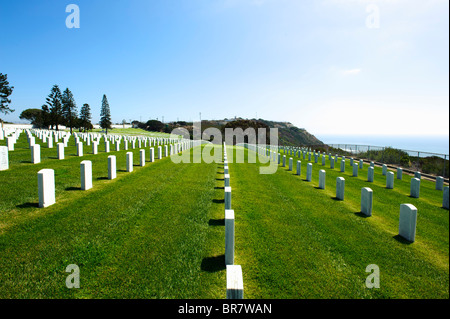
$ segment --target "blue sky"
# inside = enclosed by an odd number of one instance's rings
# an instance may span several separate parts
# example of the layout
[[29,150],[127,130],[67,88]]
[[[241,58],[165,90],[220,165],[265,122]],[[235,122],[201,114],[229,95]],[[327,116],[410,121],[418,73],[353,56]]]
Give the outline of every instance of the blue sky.
[[[237,116],[248,118],[256,117],[290,122],[315,134],[402,135],[449,135],[449,4],[447,0],[414,1],[408,0],[304,0],[183,0],[50,1],[0,1],[0,27],[2,34],[0,48],[0,72],[6,74],[14,88],[11,107],[17,111],[0,117],[7,121],[18,122],[21,111],[27,108],[40,108],[53,85],[57,84],[64,90],[67,86],[74,94],[79,109],[85,102],[91,105],[94,122],[98,121],[103,93],[108,96],[113,121],[160,119],[168,120],[198,120],[200,111],[203,119],[219,119]],[[80,29],[66,28],[66,6],[72,3],[80,7]],[[376,4],[379,14],[379,28],[369,28],[366,21],[371,13],[366,10],[370,4]]]

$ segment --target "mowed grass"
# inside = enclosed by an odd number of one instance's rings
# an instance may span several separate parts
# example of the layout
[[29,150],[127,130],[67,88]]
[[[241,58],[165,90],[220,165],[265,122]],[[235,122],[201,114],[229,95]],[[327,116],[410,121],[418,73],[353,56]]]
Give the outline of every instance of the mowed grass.
[[[73,138],[66,151],[66,160],[56,160],[56,148],[48,149],[42,144],[42,164],[32,165],[25,134],[22,134],[15,151],[10,152],[10,169],[0,173],[0,298],[224,298],[226,281],[224,261],[224,199],[223,164],[175,164],[168,158],[148,163],[148,145],[146,167],[139,167],[139,149],[133,150],[135,167],[132,173],[125,172],[125,151],[105,153],[103,142],[99,146],[99,155],[91,155],[91,147],[85,146],[84,157],[77,157]],[[274,175],[259,175],[260,164],[230,164],[232,203],[236,219],[235,263],[243,267],[245,298],[449,298],[449,211],[442,208],[442,192],[434,190],[434,183],[422,180],[420,199],[409,198],[410,176],[404,174],[403,181],[395,180],[395,189],[387,191],[380,167],[375,169],[375,183],[367,183],[367,164],[357,177],[353,177],[348,160],[345,174],[329,168],[328,159],[324,168],[320,163],[313,165],[313,182],[305,182],[307,160],[302,160],[302,176],[295,176],[297,157],[292,172],[280,166]],[[37,172],[43,168],[55,168],[57,204],[44,209],[38,209]],[[398,237],[399,206],[403,203],[411,203],[419,209],[416,242],[411,244]],[[365,218],[359,213],[361,187],[371,187],[375,193],[373,217]],[[82,160],[92,160],[94,188],[88,191],[80,191],[80,164]],[[80,268],[81,289],[66,289],[66,266],[76,263]],[[380,269],[380,289],[367,289],[365,285],[368,264],[377,264]],[[118,178],[112,181],[107,179],[107,155],[117,155]],[[345,201],[335,201],[335,183],[338,176],[346,178]],[[317,190],[319,169],[327,170],[326,190]],[[233,148],[229,147],[227,152],[230,160]]]
[[[229,164],[232,190],[232,207],[235,212],[235,228],[236,238],[235,263],[242,266],[245,298],[449,298],[449,211],[441,208],[443,192],[434,190],[435,183],[421,180],[421,199],[409,198],[410,176],[404,174],[402,181],[395,179],[395,187],[392,191],[385,188],[385,179],[379,167],[375,168],[375,183],[367,182],[367,163],[359,173],[359,177],[352,177],[352,171],[347,160],[346,173],[341,173],[338,165],[331,170],[327,156],[326,166],[313,163],[313,182],[305,182],[307,158],[302,161],[302,176],[295,176],[298,157],[294,159],[293,171],[288,171],[289,155],[285,167],[279,167],[276,173],[271,175],[259,175],[259,167],[265,164]],[[411,244],[398,237],[399,210],[402,203],[411,203],[418,208],[417,230],[416,241]],[[371,187],[374,193],[373,216],[366,219],[360,212],[361,187]],[[380,270],[380,289],[368,289],[365,284],[366,278],[372,272],[366,272],[366,266],[376,264]],[[346,180],[345,201],[335,200],[336,178],[341,176]],[[326,190],[318,189],[318,172],[321,168],[326,170]],[[228,148],[228,158],[232,158],[232,148]]]
[[[134,171],[130,173],[125,172],[125,151],[105,153],[101,142],[98,155],[92,155],[90,147],[86,146],[83,157],[77,157],[73,139],[66,150],[66,160],[56,160],[56,148],[48,149],[42,144],[42,164],[30,164],[30,154],[25,134],[21,134],[15,151],[10,152],[10,170],[0,172],[0,298],[221,298],[225,297],[226,277],[223,262],[224,245],[223,210],[223,187],[217,164],[175,164],[167,157],[150,164],[146,147],[147,162],[145,167],[139,167],[139,149],[131,150],[134,154]],[[38,208],[37,172],[45,167],[55,169],[56,191],[56,204],[44,209]],[[93,167],[93,190],[80,191],[80,164],[81,160],[91,160]],[[71,264],[77,264],[80,269],[81,289],[67,289],[65,282],[67,275],[65,268]],[[117,155],[118,177],[114,180],[107,180],[107,155]]]

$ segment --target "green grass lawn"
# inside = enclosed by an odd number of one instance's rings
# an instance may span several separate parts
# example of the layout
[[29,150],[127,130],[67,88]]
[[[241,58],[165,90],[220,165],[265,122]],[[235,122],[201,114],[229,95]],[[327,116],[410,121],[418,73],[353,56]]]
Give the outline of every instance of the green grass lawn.
[[[103,142],[99,146],[99,155],[91,155],[91,147],[85,146],[83,158],[77,157],[73,138],[66,150],[66,160],[56,160],[57,148],[48,149],[42,144],[42,163],[33,165],[25,134],[21,134],[15,151],[9,153],[10,169],[0,173],[0,298],[225,298],[226,274],[224,263],[224,198],[223,163],[175,164],[168,158],[148,163],[148,146],[146,167],[139,167],[139,149],[131,150],[134,154],[134,171],[127,174],[125,151],[105,153]],[[405,174],[402,181],[395,180],[395,189],[387,190],[380,168],[375,168],[375,183],[367,183],[367,164],[355,178],[347,162],[347,172],[340,173],[338,164],[333,171],[326,160],[326,190],[318,190],[318,171],[323,168],[320,163],[313,165],[313,182],[305,182],[307,160],[302,160],[302,176],[295,176],[296,158],[293,172],[281,167],[272,175],[259,175],[260,164],[244,164],[230,163],[232,194],[232,207],[235,211],[236,225],[235,263],[243,267],[245,298],[449,298],[449,211],[441,208],[442,192],[434,190],[434,183],[422,180],[420,199],[409,198],[409,176]],[[409,244],[397,237],[399,209],[401,203],[411,203],[419,209],[416,242]],[[56,204],[44,209],[38,209],[37,171],[44,168],[55,169],[56,191]],[[361,187],[371,187],[374,192],[373,217],[365,218],[359,213]],[[80,191],[80,164],[81,160],[91,160],[93,168],[93,190]],[[67,289],[65,267],[76,263],[80,268],[81,289]],[[366,289],[366,268],[371,263],[380,267],[381,289]],[[116,180],[107,180],[107,155],[116,155],[118,173]],[[334,200],[337,176],[346,178],[345,202]],[[228,147],[228,159],[232,157],[233,148]]]
[[[57,149],[43,149],[42,164],[29,164],[29,154],[25,134],[22,134],[14,152],[10,152],[10,170],[0,172],[1,183],[0,246],[0,298],[222,298],[225,294],[225,273],[223,263],[223,247],[224,229],[216,224],[223,214],[223,204],[218,200],[222,194],[217,164],[174,164],[168,157],[149,164],[142,168],[135,166],[132,173],[125,173],[125,151],[105,153],[100,150],[98,155],[88,154],[81,158],[75,157],[75,145],[66,148],[66,159],[60,161],[54,158]],[[56,191],[56,204],[44,209],[38,209],[37,172],[43,168],[55,169]],[[82,160],[92,160],[94,188],[88,191],[80,191],[80,164]],[[67,289],[65,285],[65,267],[70,264],[77,264],[80,268],[81,289]],[[114,180],[107,180],[107,155],[117,155],[118,178]],[[134,151],[134,164],[139,163],[138,148]]]
[[[375,168],[375,183],[367,182],[367,164],[360,172],[359,177],[353,177],[348,159],[345,173],[340,173],[338,164],[332,171],[327,160],[325,166],[313,163],[313,182],[305,182],[307,160],[302,160],[302,176],[295,176],[297,158],[294,159],[294,171],[288,171],[288,155],[285,168],[280,166],[275,175],[259,175],[259,164],[244,164],[230,163],[232,194],[232,206],[235,211],[236,247],[235,263],[242,265],[246,298],[449,298],[449,211],[442,208],[442,191],[436,191],[432,182],[423,180],[421,184],[421,199],[409,198],[410,176],[404,174],[402,181],[396,180],[394,190],[385,189],[385,178],[381,173],[381,168]],[[410,244],[398,237],[398,225],[399,211],[401,203],[410,203],[418,207],[418,213],[416,242]],[[374,191],[373,216],[365,219],[360,213],[360,193],[362,187],[370,187]],[[377,264],[380,269],[380,289],[367,289],[364,283],[369,274],[364,271],[369,264]],[[346,180],[345,201],[335,201],[336,178],[341,176]],[[327,171],[326,190],[318,190],[318,172],[321,168]],[[231,147],[227,154],[231,158]]]

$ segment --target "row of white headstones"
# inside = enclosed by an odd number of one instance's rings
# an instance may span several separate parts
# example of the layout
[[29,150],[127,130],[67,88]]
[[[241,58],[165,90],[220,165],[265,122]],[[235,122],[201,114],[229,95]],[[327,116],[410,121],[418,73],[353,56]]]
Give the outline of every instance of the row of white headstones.
[[[164,146],[164,153],[166,157],[169,151],[167,147],[170,147],[170,154],[178,153],[177,148],[182,144],[187,142],[176,138],[161,138],[138,136],[110,135],[90,133],[75,133],[71,134],[67,132],[55,132],[48,130],[25,130],[31,154],[31,163],[36,164],[41,163],[41,145],[37,144],[33,134],[47,144],[47,148],[53,148],[53,140],[57,145],[57,156],[59,160],[65,159],[64,149],[68,144],[72,135],[75,140],[75,144],[77,148],[77,156],[83,156],[84,142],[88,146],[92,145],[92,154],[98,154],[98,146],[103,138],[106,153],[110,153],[110,141],[115,147],[115,151],[120,151],[121,142],[125,150],[129,150],[129,145],[135,150],[137,141],[138,148],[147,147],[147,143],[151,146]],[[14,146],[23,130],[15,130],[9,132],[11,136],[7,136],[7,146],[0,146],[0,170],[5,170],[9,169],[9,160],[8,151],[14,151]],[[63,143],[58,143],[59,139],[62,139]]]
[[[39,208],[44,208],[52,205],[56,203],[55,188],[55,175],[53,169],[42,169],[37,173],[38,181]],[[177,143],[168,145],[164,145],[164,157],[180,153],[193,147],[200,144],[194,141],[176,139]],[[81,190],[88,190],[93,187],[92,178],[92,161],[85,160],[80,163],[80,168]],[[115,154],[108,156],[108,179],[112,180],[117,177],[116,160]],[[126,172],[133,172],[133,152],[126,152]],[[146,149],[140,149],[140,167],[145,166],[146,160]],[[153,141],[154,145],[161,143],[170,143],[176,141],[171,139],[163,139]],[[150,162],[155,162],[155,150],[151,146],[149,153]],[[77,142],[78,156],[83,156],[82,148],[83,142]],[[33,141],[30,146],[34,149],[40,145],[34,143],[34,138],[28,134],[29,141]],[[158,159],[163,159],[163,149],[161,145],[158,148]],[[0,151],[5,151],[7,157],[7,147],[3,146]],[[112,139],[115,137],[105,137],[105,143],[109,143],[108,139]],[[115,139],[117,146],[120,142],[120,138]],[[64,159],[64,156],[58,156],[59,159]],[[35,159],[40,154],[35,154]],[[150,146],[153,144],[150,139]],[[63,142],[58,144],[63,146]],[[93,145],[98,144],[95,141]],[[145,137],[141,140],[145,141]],[[110,152],[107,148],[106,151]],[[75,138],[79,138],[77,135]],[[35,162],[40,162],[40,160]]]
[[226,148],[226,144],[223,142],[223,146],[224,184],[225,222],[225,255],[226,277],[226,299],[244,299],[244,291],[242,271],[242,266],[234,264],[235,234],[235,216],[234,211],[231,206],[231,195],[230,176]]
[[[399,235],[407,240],[411,242],[415,242],[417,219],[417,208],[411,204],[400,204],[399,227]],[[373,190],[368,187],[361,188],[361,213],[369,217],[372,216],[373,206]],[[264,147],[252,145],[248,147],[262,155],[269,156],[272,161],[276,161],[284,167],[286,167],[286,155],[281,156],[278,149],[268,149]],[[325,166],[326,154],[324,154],[306,149],[301,149],[293,150],[288,150],[290,154],[305,159],[307,154],[310,162],[312,154],[314,154],[314,162],[318,164],[318,158],[322,155],[322,166]],[[444,185],[444,178],[440,176],[436,178],[436,184],[435,189],[439,191],[443,191],[443,198],[442,207],[449,210],[449,187]],[[419,198],[420,190],[421,172],[415,172],[414,178],[411,179],[410,196],[414,198]],[[345,179],[342,177],[337,177],[336,182],[336,198],[343,201],[345,193]],[[394,173],[388,170],[387,165],[383,164],[382,169],[382,175],[386,176],[386,188],[390,189],[394,189]],[[357,164],[354,159],[350,157],[350,165],[353,169],[353,176],[357,178],[359,169],[363,169],[363,160],[359,160]],[[319,189],[325,189],[326,170],[319,170]],[[374,171],[375,163],[371,161],[368,170],[368,182],[374,182]],[[311,183],[312,177],[312,163],[307,163],[306,181]],[[332,156],[329,152],[330,169],[334,169],[335,165],[338,161],[338,155]],[[341,156],[340,167],[340,172],[345,172],[346,161],[345,156]],[[397,179],[401,180],[403,176],[402,168],[397,168]],[[301,175],[301,161],[298,159],[296,175]],[[289,171],[293,171],[293,158],[289,158]]]

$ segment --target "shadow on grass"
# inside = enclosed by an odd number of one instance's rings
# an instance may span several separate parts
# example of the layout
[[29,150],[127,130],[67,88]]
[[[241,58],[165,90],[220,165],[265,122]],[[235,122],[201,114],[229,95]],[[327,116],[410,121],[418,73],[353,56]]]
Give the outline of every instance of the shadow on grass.
[[32,163],[29,159],[28,161],[22,161],[19,163],[27,163],[31,164]]
[[371,216],[368,216],[361,212],[356,212],[354,213],[357,217],[358,216],[362,218],[367,218]]
[[213,189],[224,189],[224,187],[216,187]]
[[224,181],[224,179],[220,179],[218,178],[215,180],[220,181]]
[[121,170],[117,170],[117,172],[127,172],[127,170],[125,169],[119,169]]
[[211,226],[225,226],[225,220],[223,219],[210,219],[208,223],[210,227]]
[[335,196],[331,198],[332,200],[339,201],[344,201],[340,199]]
[[408,245],[412,244],[414,242],[411,242],[399,235],[396,235],[392,237],[394,238],[394,239],[403,244]]
[[98,177],[97,180],[108,180],[108,177]]
[[213,199],[213,203],[220,204],[224,204],[225,202],[225,200],[223,199]]
[[211,272],[217,272],[226,269],[225,262],[225,255],[218,255],[220,256],[208,257],[203,258],[201,265],[201,269],[202,271]]
[[68,187],[64,190],[69,191],[76,191],[81,190],[81,187]]
[[39,208],[39,203],[34,203],[29,202],[15,206],[18,208]]

